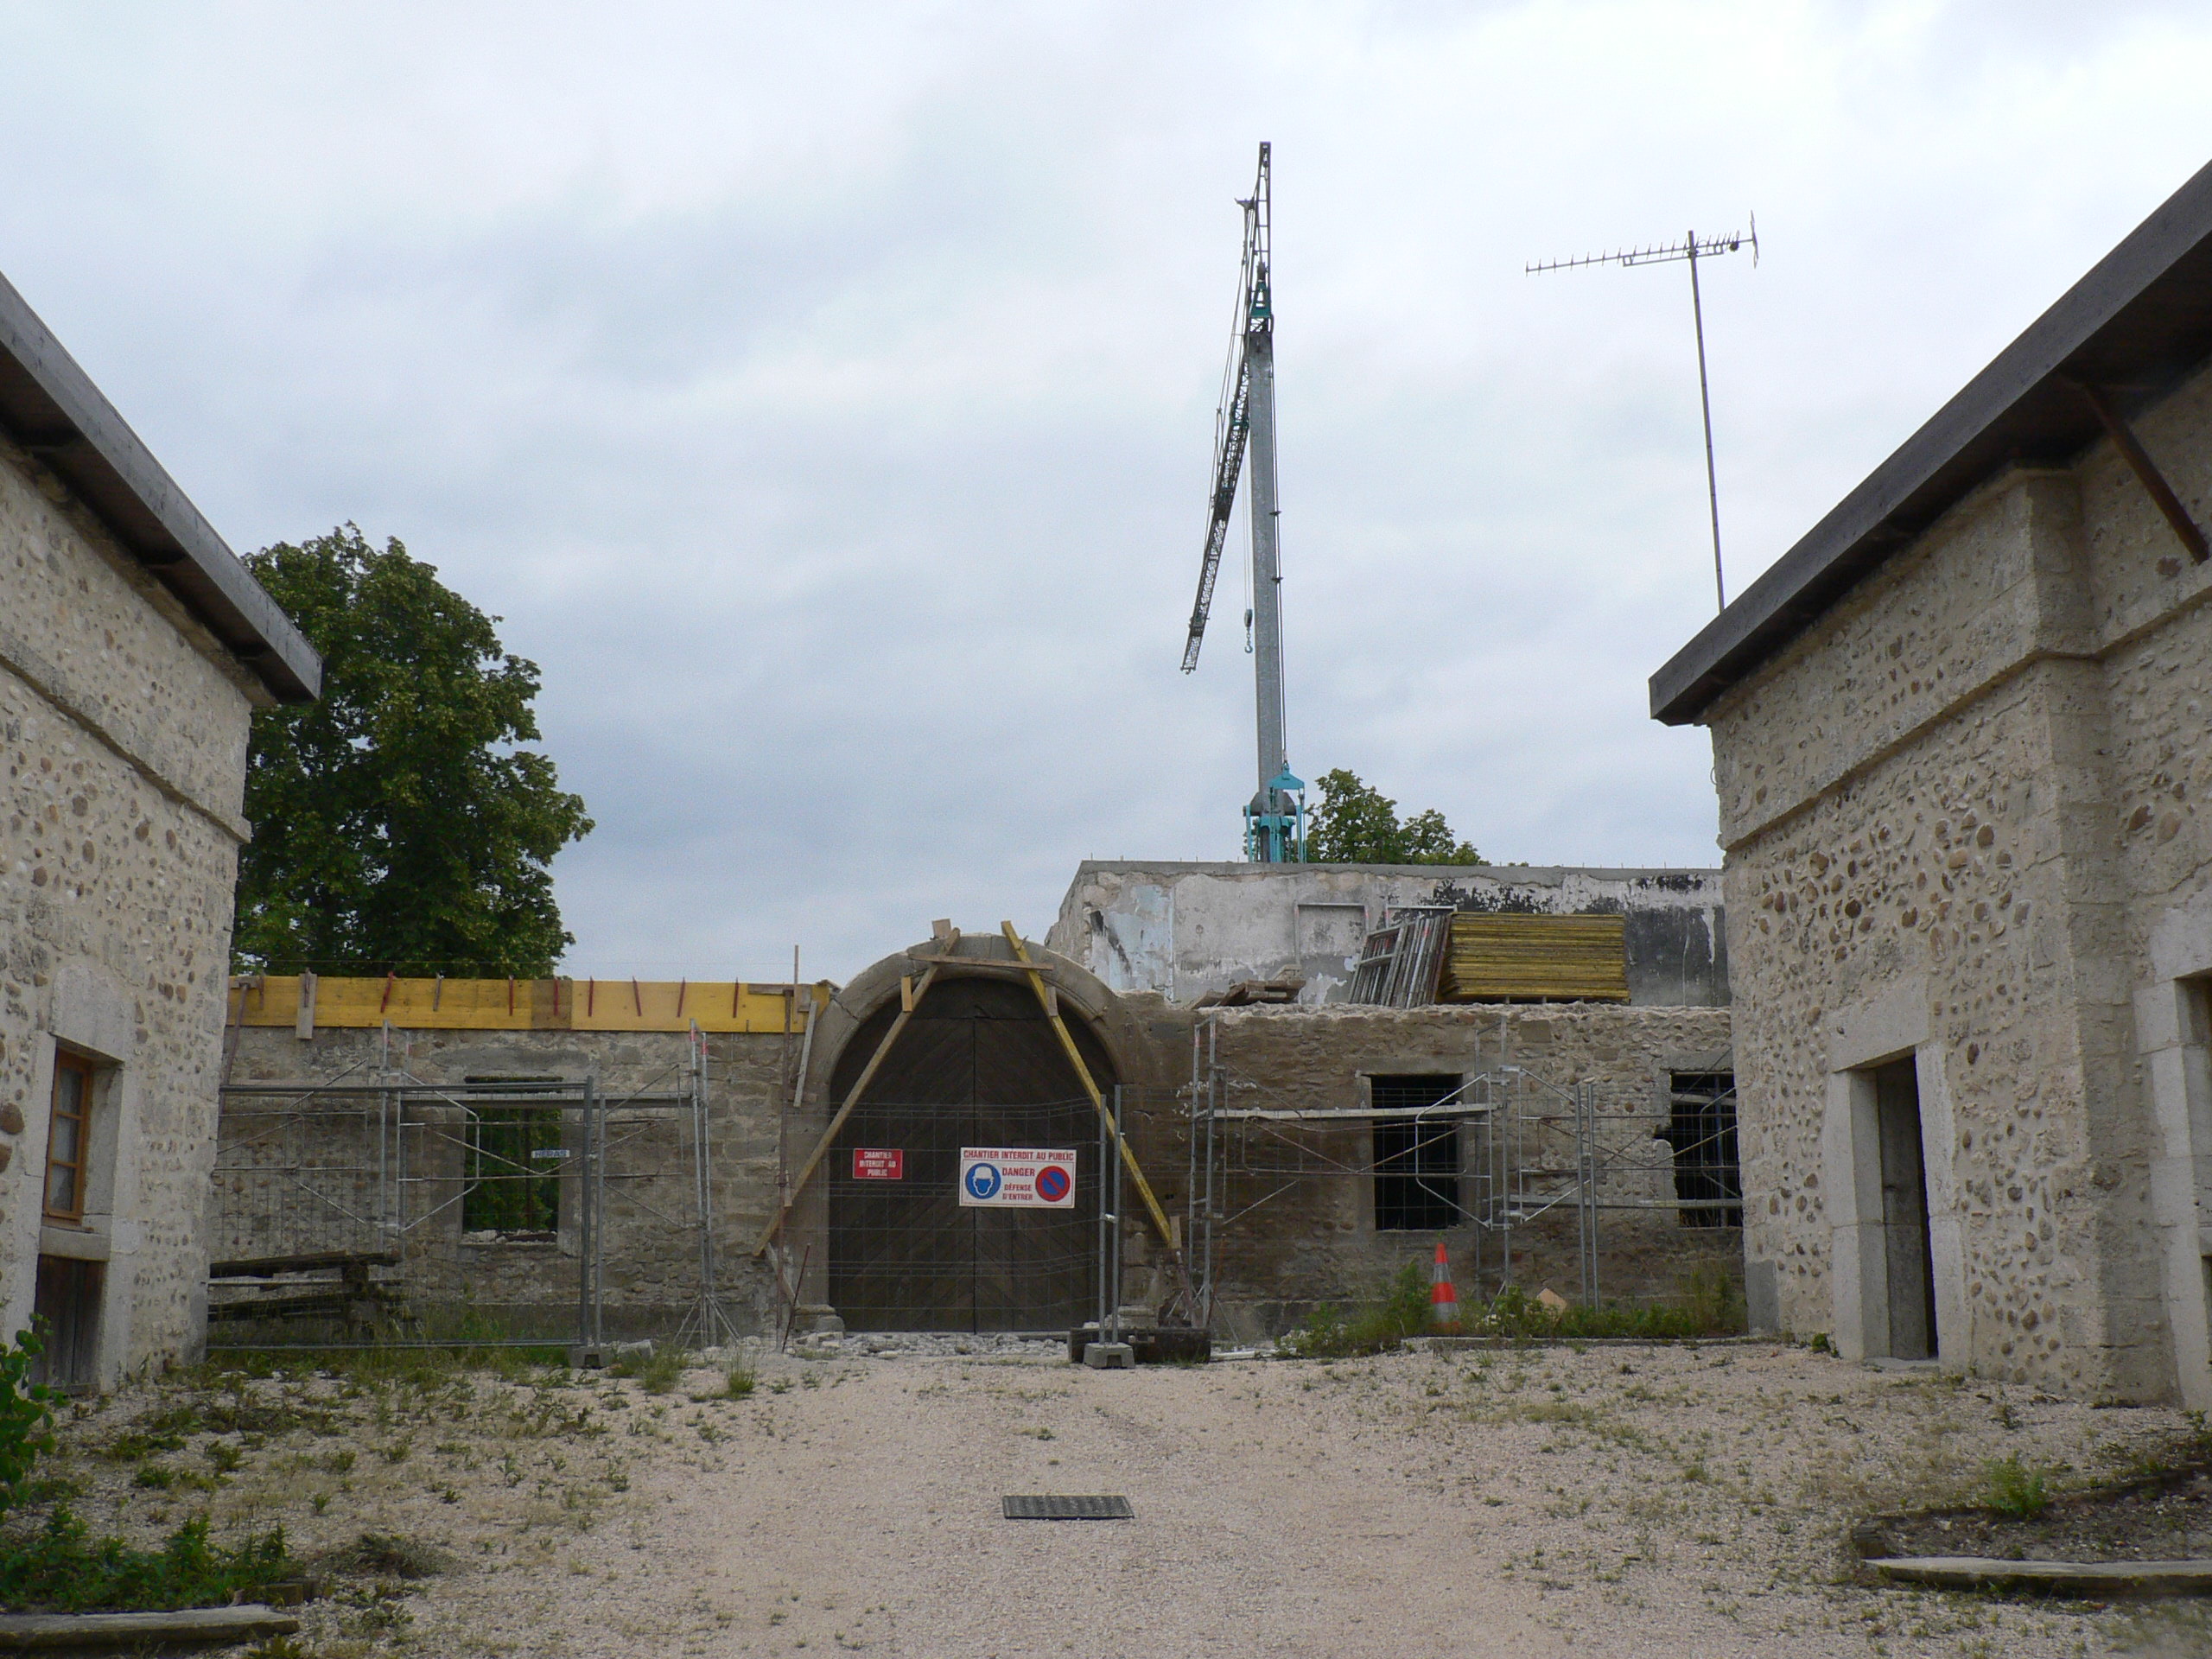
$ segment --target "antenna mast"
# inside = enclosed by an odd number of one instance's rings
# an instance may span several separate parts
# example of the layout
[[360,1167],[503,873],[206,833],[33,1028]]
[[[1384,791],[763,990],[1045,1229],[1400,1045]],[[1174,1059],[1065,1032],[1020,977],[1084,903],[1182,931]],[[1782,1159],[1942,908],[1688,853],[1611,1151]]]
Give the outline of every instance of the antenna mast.
[[1524,265],[1524,275],[1617,263],[1624,267],[1685,260],[1689,266],[1697,353],[1718,609],[1726,607],[1708,380],[1697,261],[1736,251],[1748,245],[1753,253],[1756,269],[1758,253],[1755,214],[1751,216],[1750,232],[1701,238],[1692,230],[1681,242]]
[[1249,473],[1253,609],[1247,618],[1255,663],[1257,737],[1257,791],[1244,810],[1246,856],[1255,862],[1302,861],[1305,853],[1303,785],[1287,767],[1275,459],[1274,379],[1272,337],[1270,144],[1261,143],[1253,195],[1239,200],[1245,226],[1236,319],[1217,413],[1209,516],[1197,594],[1183,655],[1182,671],[1193,672],[1198,658],[1241,474]]

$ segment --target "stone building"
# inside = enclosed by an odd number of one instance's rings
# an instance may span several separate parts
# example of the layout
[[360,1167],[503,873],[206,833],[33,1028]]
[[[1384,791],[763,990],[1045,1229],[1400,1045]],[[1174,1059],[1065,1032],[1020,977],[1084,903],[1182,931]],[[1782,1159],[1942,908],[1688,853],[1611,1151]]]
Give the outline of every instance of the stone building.
[[[613,982],[254,981],[239,985],[211,1229],[217,1256],[235,1263],[341,1255],[408,1300],[412,1319],[564,1338],[594,1259],[607,1337],[673,1333],[694,1316],[702,1285],[701,1217],[713,1249],[712,1287],[725,1314],[750,1332],[787,1313],[864,1331],[1065,1329],[1096,1313],[1103,1154],[1100,1118],[1083,1078],[1120,1103],[1130,1146],[1160,1210],[1124,1191],[1126,1287],[1133,1310],[1155,1309],[1177,1288],[1170,1256],[1211,1239],[1217,1331],[1271,1336],[1321,1301],[1360,1301],[1443,1237],[1470,1293],[1514,1281],[1580,1294],[1579,1207],[1560,1181],[1584,1145],[1602,1159],[1597,1289],[1610,1298],[1657,1296],[1699,1267],[1738,1274],[1740,1196],[1734,1169],[1726,1008],[1592,1003],[1201,1009],[1147,992],[1119,993],[1074,960],[1031,945],[1052,1004],[1041,1003],[1002,936],[944,932],[831,988]],[[1064,1149],[1075,1175],[1064,1210],[1011,1211],[963,1205],[957,1185],[963,1147]],[[286,1305],[310,1314],[346,1296],[329,1262],[305,1274],[225,1275],[215,1287],[224,1332]],[[1192,1099],[1219,1108],[1210,1206]],[[698,1109],[664,1098],[695,1063]],[[586,1162],[588,1109],[606,1112],[605,1136]],[[584,1180],[601,1194],[588,1222]]]
[[49,1374],[79,1385],[194,1353],[201,1337],[206,1180],[212,1155],[237,852],[251,832],[240,815],[251,710],[315,695],[321,670],[310,648],[14,289],[0,279],[0,753],[7,770],[0,822],[0,1330],[22,1331],[36,1313],[49,1324]]
[[1844,1355],[1935,1359],[2077,1395],[2212,1405],[2204,1195],[2212,1177],[2212,822],[2203,807],[2212,784],[2212,575],[2203,531],[2212,481],[2212,170],[2207,168],[2106,257],[1652,678],[1655,717],[1708,726],[1713,743],[1737,1010],[1750,1282],[1766,1319],[1801,1333],[1827,1332]]
[[1299,1001],[1310,1005],[1343,1000],[1365,938],[1395,907],[1431,906],[1510,915],[1618,914],[1624,918],[1630,1000],[1639,1006],[1726,1007],[1730,995],[1719,871],[1700,870],[1085,861],[1079,868],[1046,941],[1051,948],[1082,963],[1116,992],[1147,992],[1188,1003],[1243,980],[1303,979]]

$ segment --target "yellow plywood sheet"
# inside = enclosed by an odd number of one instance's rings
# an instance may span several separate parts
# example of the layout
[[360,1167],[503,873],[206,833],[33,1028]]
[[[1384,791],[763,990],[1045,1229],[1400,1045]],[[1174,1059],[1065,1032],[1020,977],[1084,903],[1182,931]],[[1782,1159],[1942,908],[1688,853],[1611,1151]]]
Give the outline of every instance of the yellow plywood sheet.
[[[684,1031],[695,1021],[703,1032],[769,1033],[803,1028],[808,1009],[828,1001],[828,986],[801,986],[794,1010],[789,987],[737,982],[677,982],[580,979],[324,978],[315,981],[312,1025],[329,1028],[377,1028],[386,1021],[404,1029]],[[296,1027],[300,1022],[302,980],[296,976],[268,976],[233,980],[231,1013],[235,1022],[255,1027]]]
[[1627,1001],[1624,919],[1621,915],[1568,916],[1460,914],[1453,916],[1439,990],[1439,1001],[1452,1002],[1525,1000]]

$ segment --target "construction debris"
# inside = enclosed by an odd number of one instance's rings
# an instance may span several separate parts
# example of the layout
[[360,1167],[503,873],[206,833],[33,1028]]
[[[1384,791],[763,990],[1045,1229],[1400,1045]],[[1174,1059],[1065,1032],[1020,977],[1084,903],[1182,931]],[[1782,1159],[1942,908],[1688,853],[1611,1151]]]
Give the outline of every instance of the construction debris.
[[1294,1002],[1306,984],[1304,978],[1296,976],[1267,980],[1248,980],[1236,982],[1225,990],[1211,993],[1199,998],[1193,1006],[1200,1008],[1239,1007],[1262,1004],[1286,1004]]

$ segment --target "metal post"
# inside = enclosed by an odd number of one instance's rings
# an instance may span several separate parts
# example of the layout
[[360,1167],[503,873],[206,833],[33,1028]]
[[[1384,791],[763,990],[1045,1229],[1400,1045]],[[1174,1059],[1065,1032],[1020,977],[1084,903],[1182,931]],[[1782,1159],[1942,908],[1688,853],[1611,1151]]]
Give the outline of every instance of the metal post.
[[[1116,1344],[1121,1341],[1121,1318],[1122,1263],[1122,1241],[1121,1218],[1122,1188],[1122,1160],[1116,1156],[1114,1162],[1111,1249],[1112,1281],[1111,1327],[1104,1340]],[[1116,1084],[1113,1098],[1113,1135],[1116,1147],[1121,1144],[1122,1086]]]
[[[1186,1117],[1187,1141],[1185,1243],[1187,1261],[1194,1265],[1197,1278],[1203,1279],[1203,1257],[1200,1252],[1198,1173],[1202,1037],[1198,1024],[1193,1023],[1190,1086]],[[1185,1310],[1195,1324],[1204,1318],[1200,1306],[1193,1305]],[[1193,1284],[1195,1296],[1204,1296],[1202,1285]]]
[[575,1184],[578,1251],[578,1294],[576,1339],[579,1348],[588,1348],[593,1343],[591,1313],[592,1303],[591,1271],[594,1233],[590,1186],[593,1078],[585,1078],[579,1111],[579,1141]]
[[607,1253],[607,1236],[608,1220],[605,1206],[606,1190],[605,1179],[608,1147],[607,1103],[594,1087],[593,1091],[592,1130],[592,1205],[594,1218],[594,1244],[592,1265],[593,1309],[593,1341],[604,1346],[604,1268]]
[[1255,330],[1248,334],[1246,346],[1250,368],[1250,442],[1246,462],[1249,472],[1258,776],[1254,810],[1271,820],[1260,826],[1259,858],[1272,862],[1285,858],[1278,822],[1290,806],[1271,785],[1287,766],[1275,437],[1274,383],[1271,333]]
[[700,1241],[699,1325],[702,1345],[715,1345],[721,1338],[714,1247],[710,1166],[710,1129],[707,1107],[704,1038],[696,1020],[690,1022],[691,1074],[690,1081],[693,1110],[696,1200]]
[[1102,1344],[1110,1339],[1108,1336],[1112,1277],[1109,1230],[1118,1212],[1109,1198],[1109,1169],[1118,1172],[1118,1166],[1107,1120],[1102,1116],[1099,1122],[1096,1244],[1097,1288],[1096,1340]]
[[1687,238],[1688,264],[1693,296],[1705,449],[1708,477],[1708,493],[1715,571],[1716,595],[1719,609],[1725,610],[1726,605],[1717,500],[1717,486],[1706,354],[1702,332],[1701,304],[1698,273],[1698,244],[1694,232]]
[[1578,1237],[1584,1306],[1595,1307],[1597,1294],[1596,1232],[1598,1216],[1595,1084],[1584,1083],[1577,1090],[1578,1185]]
[[1511,1240],[1516,1208],[1522,1202],[1525,1165],[1521,1154],[1524,1080],[1511,1062],[1511,1028],[1505,1015],[1500,1014],[1502,1070],[1509,1080],[1509,1120],[1499,1157],[1500,1184],[1505,1194],[1500,1231],[1502,1255],[1500,1283],[1501,1292],[1513,1284]]
[[[379,1092],[378,1113],[378,1170],[375,1213],[378,1234],[374,1248],[381,1251],[391,1247],[396,1231],[390,1179],[390,1122],[392,1099],[388,1092]],[[379,1070],[380,1081],[389,1082],[391,1071],[390,1055],[391,1028],[389,1020],[382,1025]]]
[[1223,1084],[1223,1068],[1218,1059],[1218,1020],[1208,1021],[1209,1062],[1206,1092],[1206,1130],[1207,1139],[1204,1216],[1206,1230],[1203,1300],[1205,1323],[1209,1329],[1217,1281],[1217,1255],[1219,1201],[1217,1191],[1217,1171],[1219,1160],[1218,1128]]

